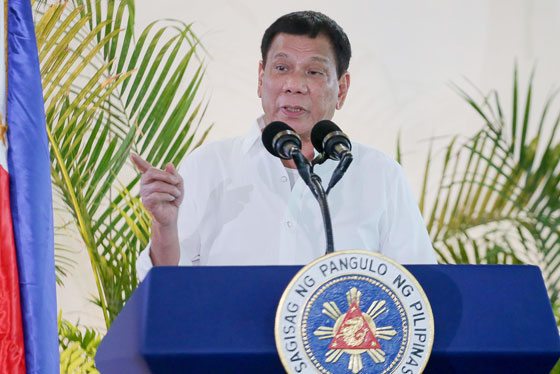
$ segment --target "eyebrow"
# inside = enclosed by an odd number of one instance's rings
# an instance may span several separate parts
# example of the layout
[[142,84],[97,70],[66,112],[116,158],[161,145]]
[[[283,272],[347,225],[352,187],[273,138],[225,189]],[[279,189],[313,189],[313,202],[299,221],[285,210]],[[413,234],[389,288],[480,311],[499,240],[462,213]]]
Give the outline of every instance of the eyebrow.
[[[314,56],[310,58],[312,59],[311,60],[327,64],[328,63],[331,61],[327,58],[319,56]],[[272,59],[283,58],[289,58],[289,57],[286,53],[280,52],[278,53],[272,57]]]
[[315,56],[311,58],[313,59],[311,60],[327,64],[328,63],[331,61],[327,58],[321,57],[319,56]]
[[272,55],[273,59],[278,58],[288,58],[287,54],[283,53],[284,52],[281,52],[277,53],[277,54],[273,56]]

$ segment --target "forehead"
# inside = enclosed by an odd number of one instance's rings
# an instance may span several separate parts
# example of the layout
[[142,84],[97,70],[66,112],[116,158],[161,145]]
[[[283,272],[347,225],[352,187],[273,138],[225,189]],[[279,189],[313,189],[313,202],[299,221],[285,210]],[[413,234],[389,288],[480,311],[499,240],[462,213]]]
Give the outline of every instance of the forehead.
[[335,63],[335,58],[332,46],[328,37],[323,34],[319,34],[314,38],[304,35],[296,35],[280,33],[274,37],[267,55],[267,60],[279,58],[311,59],[316,60],[322,60],[327,63]]

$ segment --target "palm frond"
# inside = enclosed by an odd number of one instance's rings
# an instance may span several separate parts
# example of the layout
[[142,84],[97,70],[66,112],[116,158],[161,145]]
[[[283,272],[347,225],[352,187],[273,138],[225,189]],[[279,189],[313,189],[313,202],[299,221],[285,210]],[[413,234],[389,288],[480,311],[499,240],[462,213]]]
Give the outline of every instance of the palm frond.
[[448,263],[532,263],[541,267],[552,301],[556,300],[560,286],[560,143],[556,134],[560,121],[560,112],[550,123],[549,114],[557,96],[556,92],[550,95],[536,121],[532,121],[534,71],[530,75],[522,105],[517,66],[514,71],[511,118],[509,126],[497,91],[476,99],[456,85],[455,90],[482,119],[483,127],[463,145],[457,145],[454,138],[447,147],[441,176],[433,204],[428,211],[424,204],[429,198],[426,186],[432,151],[428,157],[420,200],[427,222],[429,231],[441,262]]
[[80,326],[79,324],[75,325],[68,321],[62,318],[62,314],[59,312],[58,321],[59,346],[61,350],[60,357],[60,373],[76,374],[87,373],[95,374],[100,373],[95,369],[94,357],[103,336],[94,330]]
[[[51,145],[52,177],[55,192],[74,221],[76,229],[88,254],[97,288],[96,303],[100,306],[108,328],[137,285],[135,264],[138,254],[146,245],[149,237],[150,217],[132,193],[139,181],[138,176],[132,176],[127,161],[131,149],[135,149],[156,166],[169,162],[178,163],[186,153],[204,139],[208,130],[196,135],[206,108],[205,101],[198,99],[198,91],[204,75],[204,65],[198,56],[199,42],[188,24],[178,21],[155,21],[136,37],[134,31],[134,1],[101,1],[75,0],[74,3],[39,4],[35,12],[38,16],[36,28],[46,108],[47,131]],[[71,264],[64,260],[56,267],[61,281]]]

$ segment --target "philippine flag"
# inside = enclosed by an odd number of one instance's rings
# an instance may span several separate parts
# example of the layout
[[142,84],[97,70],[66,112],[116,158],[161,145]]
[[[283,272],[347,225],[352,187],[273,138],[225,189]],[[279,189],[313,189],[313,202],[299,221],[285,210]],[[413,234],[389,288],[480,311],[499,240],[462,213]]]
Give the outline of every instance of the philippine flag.
[[4,55],[0,62],[0,373],[59,373],[59,363],[56,306],[51,181],[49,150],[46,129],[40,72],[30,0],[5,0],[6,6],[0,6],[0,14],[5,23],[0,30],[0,41]]

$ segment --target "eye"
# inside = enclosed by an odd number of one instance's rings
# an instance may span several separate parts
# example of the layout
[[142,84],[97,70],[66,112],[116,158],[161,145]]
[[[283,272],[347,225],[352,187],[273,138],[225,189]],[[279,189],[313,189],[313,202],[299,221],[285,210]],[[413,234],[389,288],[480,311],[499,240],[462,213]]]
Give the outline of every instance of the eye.
[[309,70],[308,74],[312,75],[313,76],[320,75],[324,75],[324,72],[320,70],[312,69],[313,70]]
[[274,68],[277,71],[283,72],[287,70],[287,67],[284,65],[275,65]]

